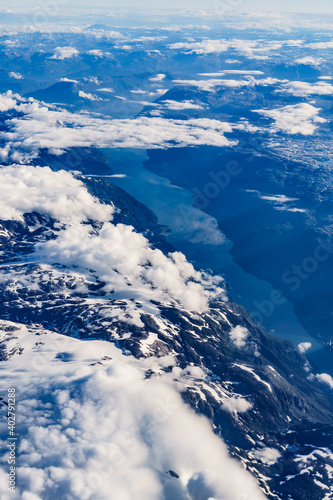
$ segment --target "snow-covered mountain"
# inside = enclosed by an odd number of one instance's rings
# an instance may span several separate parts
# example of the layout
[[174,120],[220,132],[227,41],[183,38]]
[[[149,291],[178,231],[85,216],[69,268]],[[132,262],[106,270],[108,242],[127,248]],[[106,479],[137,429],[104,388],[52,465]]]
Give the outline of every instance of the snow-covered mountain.
[[[259,500],[263,499],[326,500],[333,498],[333,379],[325,367],[305,355],[314,347],[302,338],[293,343],[266,330],[257,312],[239,305],[232,285],[222,276],[225,236],[232,242],[231,254],[244,270],[278,287],[278,277],[324,239],[327,258],[317,259],[318,268],[303,279],[296,295],[286,286],[284,301],[291,301],[302,324],[321,342],[329,340],[330,302],[330,170],[326,158],[330,150],[329,100],[333,89],[325,70],[330,66],[329,41],[318,42],[313,26],[307,32],[292,24],[296,20],[277,18],[286,31],[272,34],[272,18],[258,39],[256,26],[247,27],[248,39],[226,23],[223,37],[219,26],[197,26],[122,27],[105,22],[85,25],[82,18],[75,31],[66,24],[28,31],[2,25],[0,120],[0,315],[1,427],[2,451],[0,491],[2,499],[127,500]],[[183,216],[176,237],[148,206],[150,197],[132,195],[120,185],[133,174],[127,159],[147,150],[145,170],[152,191],[159,181],[166,195],[164,210],[172,212],[176,192],[187,189],[194,195],[192,211],[215,236],[214,243],[187,238],[189,207],[180,205]],[[15,491],[9,491],[8,407],[8,388],[16,391]],[[256,289],[250,289],[250,298],[256,299]],[[326,301],[317,300],[322,289]],[[241,15],[237,27],[246,24]]]

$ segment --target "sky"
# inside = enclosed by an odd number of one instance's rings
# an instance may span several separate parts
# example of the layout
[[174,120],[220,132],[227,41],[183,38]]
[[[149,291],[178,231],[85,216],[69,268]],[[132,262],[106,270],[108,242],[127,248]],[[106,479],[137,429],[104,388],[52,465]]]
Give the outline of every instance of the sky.
[[[333,4],[332,0],[318,0],[315,2],[312,0],[169,0],[165,2],[153,0],[95,0],[92,4],[91,0],[51,0],[51,3],[56,3],[70,8],[91,7],[95,8],[99,7],[104,8],[127,7],[163,9],[185,8],[186,9],[214,9],[225,5],[232,10],[236,9],[242,11],[267,11],[290,12],[328,12],[333,13]],[[15,0],[10,4],[13,6],[31,7],[35,5],[43,6],[49,2],[42,0]],[[0,6],[4,1],[5,0],[0,0]]]

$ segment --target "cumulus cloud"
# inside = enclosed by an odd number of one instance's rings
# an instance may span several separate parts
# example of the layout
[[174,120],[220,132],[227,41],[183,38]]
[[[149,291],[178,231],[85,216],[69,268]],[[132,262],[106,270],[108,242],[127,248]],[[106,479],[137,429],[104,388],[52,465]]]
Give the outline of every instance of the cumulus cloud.
[[152,249],[144,236],[135,232],[132,227],[119,224],[104,223],[103,227],[97,234],[86,226],[73,226],[60,231],[57,238],[36,246],[37,258],[49,263],[59,263],[68,266],[79,265],[88,275],[90,269],[94,270],[107,285],[104,290],[113,294],[113,298],[134,298],[149,305],[149,301],[159,299],[163,301],[176,300],[187,309],[202,312],[207,309],[209,300],[219,296],[222,290],[214,285],[214,278],[202,274],[196,271],[191,264],[187,262],[183,254],[176,252],[165,256],[159,249]]
[[18,111],[24,113],[24,117],[11,119],[6,122],[11,132],[1,132],[0,136],[7,140],[7,149],[2,151],[2,157],[9,156],[9,149],[12,148],[11,160],[23,162],[28,158],[37,156],[39,150],[45,148],[54,154],[61,154],[66,148],[91,146],[115,148],[137,148],[141,149],[208,145],[221,147],[235,145],[238,141],[231,141],[223,135],[227,132],[232,132],[232,126],[228,123],[206,118],[185,120],[167,119],[156,117],[140,117],[132,119],[105,119],[97,118],[87,113],[71,113],[64,110],[58,111],[47,108],[35,101],[23,102],[19,101],[13,106],[13,99],[6,95],[1,97],[1,101],[5,110],[13,107]]
[[53,56],[50,58],[53,59],[62,60],[76,56],[79,54],[79,51],[73,47],[68,46],[64,46],[62,47],[56,47]]
[[323,373],[321,374],[317,374],[315,377],[321,382],[328,385],[332,390],[333,388],[333,378],[329,374]]
[[303,342],[299,344],[298,343],[298,348],[299,352],[303,354],[307,351],[312,347],[312,343],[310,342]]
[[232,329],[229,333],[229,335],[231,339],[238,348],[244,347],[246,345],[246,341],[248,337],[249,333],[247,329],[246,328],[239,325],[236,326],[236,327]]
[[0,112],[5,112],[11,109],[15,106],[16,102],[13,98],[14,97],[12,93],[10,91],[5,94],[1,94],[0,97]]
[[310,95],[333,95],[333,85],[324,81],[319,81],[315,83],[302,82],[298,81],[292,81],[282,85],[282,87],[277,91],[281,93],[291,94],[297,96],[304,97]]
[[[195,414],[183,401],[173,384],[165,377],[145,378],[146,371],[153,365],[163,365],[163,359],[138,360],[124,355],[113,344],[94,340],[86,342],[42,330],[42,337],[24,328],[14,333],[17,341],[24,349],[23,354],[2,363],[2,381],[10,379],[12,385],[18,388],[20,420],[17,428],[21,441],[17,450],[18,464],[17,474],[20,479],[16,493],[10,493],[10,498],[17,499],[72,498],[110,500],[155,500],[159,498],[207,498],[237,500],[248,495],[253,500],[264,500],[264,496],[254,478],[238,463],[230,457],[225,444],[214,432],[208,420]],[[7,484],[5,479],[8,463],[1,466],[0,490],[2,498],[7,499]],[[7,438],[8,428],[2,422],[0,437]],[[179,477],[170,477],[169,470],[174,471]],[[36,342],[42,338],[44,342],[36,348]],[[3,382],[3,391],[7,390],[7,385]]]
[[269,110],[255,110],[253,111],[274,120],[274,124],[271,128],[272,132],[282,132],[293,135],[297,134],[306,135],[313,135],[316,130],[318,125],[326,122],[327,120],[318,116],[321,109],[306,103],[299,103],[299,104],[282,107]]
[[246,400],[245,398],[241,397],[230,397],[223,402],[222,407],[224,410],[232,414],[237,413],[244,413],[251,409],[253,407],[252,403]]
[[79,222],[91,219],[102,221],[111,220],[114,209],[111,205],[104,205],[100,203],[91,196],[82,182],[75,178],[69,173],[65,171],[53,172],[50,168],[18,165],[11,166],[1,166],[0,171],[0,183],[2,190],[0,201],[0,218],[4,220],[13,219],[21,220],[23,214],[34,211],[48,215],[64,222]]
[[[102,281],[106,283],[104,290],[114,298],[139,300],[146,305],[147,312],[151,309],[151,300],[176,301],[188,310],[203,311],[207,309],[209,301],[223,295],[223,290],[218,286],[222,279],[196,271],[181,252],[174,252],[167,256],[157,249],[153,249],[143,235],[135,232],[133,227],[121,224],[115,225],[109,222],[114,211],[114,206],[102,204],[91,196],[81,181],[76,179],[69,173],[64,171],[54,172],[47,167],[39,167],[16,165],[0,168],[0,183],[4,192],[0,202],[0,212],[3,219],[20,219],[24,213],[34,211],[51,216],[67,226],[55,233],[55,239],[37,244],[33,258],[40,264],[50,264],[59,263],[69,267],[80,266],[82,274],[86,276],[97,273]],[[103,222],[100,229],[93,228],[90,224],[80,224],[92,220]]]
[[16,72],[10,72],[9,75],[9,77],[14,79],[19,80],[24,78],[20,73]]

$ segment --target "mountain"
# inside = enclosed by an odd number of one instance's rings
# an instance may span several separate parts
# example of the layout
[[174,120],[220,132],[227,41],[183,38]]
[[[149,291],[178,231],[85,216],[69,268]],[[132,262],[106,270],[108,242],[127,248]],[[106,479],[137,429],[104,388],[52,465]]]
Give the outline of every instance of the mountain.
[[333,380],[331,343],[332,265],[331,99],[332,95],[331,17],[249,13],[226,14],[220,5],[213,11],[89,11],[89,15],[63,9],[43,17],[43,9],[2,13],[0,64],[0,307],[1,435],[0,490],[3,500],[273,500],[331,500],[333,496]]

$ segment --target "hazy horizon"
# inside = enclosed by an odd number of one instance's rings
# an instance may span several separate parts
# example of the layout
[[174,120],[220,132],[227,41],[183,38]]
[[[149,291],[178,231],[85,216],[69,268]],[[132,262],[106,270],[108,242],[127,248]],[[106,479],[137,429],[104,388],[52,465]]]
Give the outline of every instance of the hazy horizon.
[[[206,10],[215,10],[221,8],[226,10],[243,12],[250,11],[274,12],[323,13],[333,13],[333,5],[331,0],[321,0],[317,2],[315,8],[312,0],[280,0],[278,3],[274,0],[190,0],[170,0],[166,5],[162,3],[158,6],[154,0],[144,0],[139,2],[136,0],[127,0],[124,4],[117,0],[98,0],[93,6],[90,0],[55,0],[50,3],[50,10],[56,5],[65,10],[72,9],[109,9],[129,8],[163,10],[175,9]],[[28,8],[39,7],[45,11],[49,2],[30,0],[14,0],[8,9],[13,8]]]

